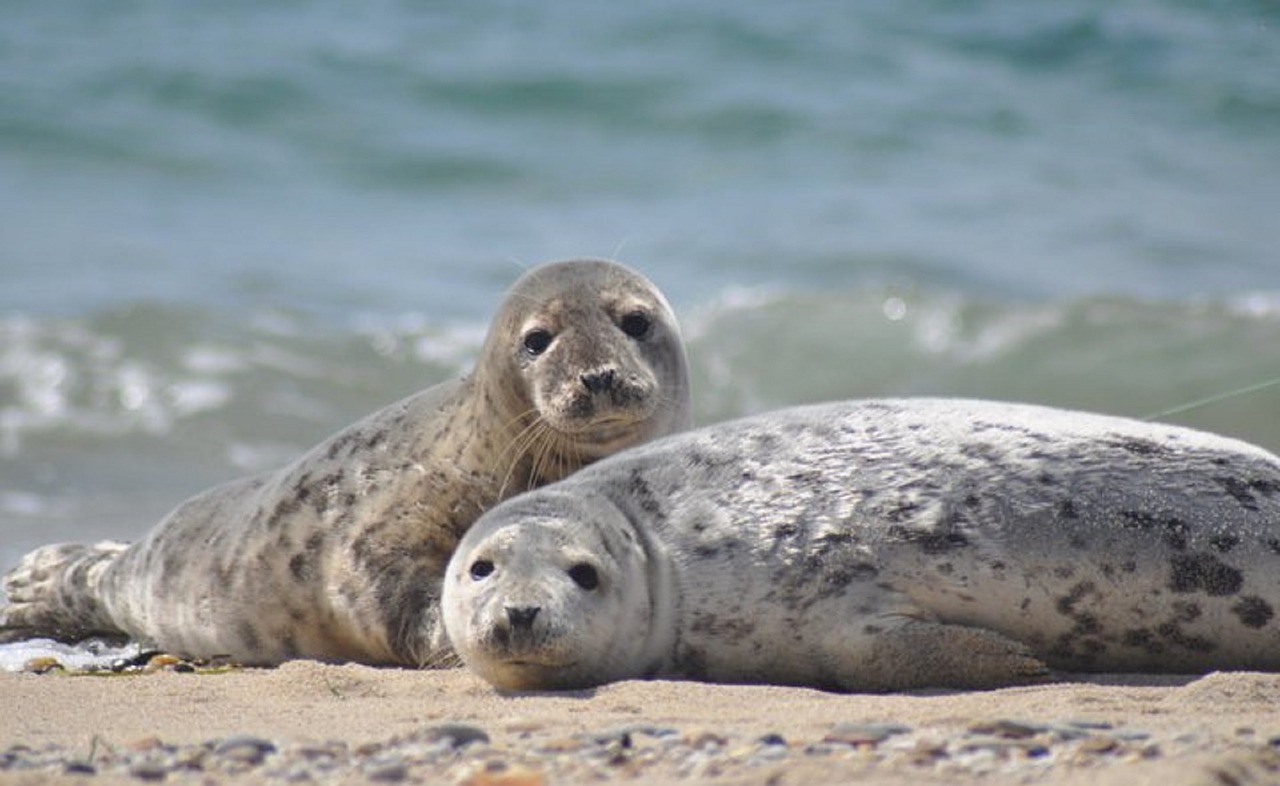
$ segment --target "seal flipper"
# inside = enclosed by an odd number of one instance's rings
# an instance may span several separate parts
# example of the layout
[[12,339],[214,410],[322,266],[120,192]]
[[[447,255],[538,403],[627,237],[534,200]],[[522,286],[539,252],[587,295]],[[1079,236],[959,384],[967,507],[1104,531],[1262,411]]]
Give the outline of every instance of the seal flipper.
[[922,688],[947,688],[982,689],[1034,683],[1047,677],[1050,671],[1026,646],[1003,635],[987,629],[919,620],[912,620],[895,628],[887,629],[876,634],[868,658],[842,687],[854,690],[882,690],[887,691]]
[[7,603],[0,611],[0,626],[13,630],[21,630],[26,637],[48,637],[66,641],[77,641],[94,635],[123,633],[110,617],[98,592],[104,572],[127,548],[129,544],[113,541],[104,541],[94,545],[64,544],[45,546],[29,553],[3,578]]

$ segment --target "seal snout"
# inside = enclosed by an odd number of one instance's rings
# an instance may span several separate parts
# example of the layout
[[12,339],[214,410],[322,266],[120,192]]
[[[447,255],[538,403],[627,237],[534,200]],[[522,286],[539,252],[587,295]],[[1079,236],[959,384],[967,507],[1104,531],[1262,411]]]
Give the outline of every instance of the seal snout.
[[508,621],[513,629],[518,630],[528,630],[532,628],[533,622],[541,610],[540,606],[505,606],[504,608]]
[[599,394],[609,392],[615,389],[617,373],[613,367],[606,367],[581,374],[580,380],[587,391],[592,394]]

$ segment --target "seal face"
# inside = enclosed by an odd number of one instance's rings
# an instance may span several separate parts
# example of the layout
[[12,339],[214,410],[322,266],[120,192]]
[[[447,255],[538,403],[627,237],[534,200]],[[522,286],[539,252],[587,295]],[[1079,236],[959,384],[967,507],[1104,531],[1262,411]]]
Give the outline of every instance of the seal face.
[[[453,616],[445,618],[447,627],[476,631],[476,637],[456,639],[465,650],[461,655],[491,682],[511,688],[573,688],[598,684],[601,673],[618,679],[643,669],[645,653],[656,649],[631,636],[633,632],[657,630],[666,598],[653,598],[634,589],[648,585],[646,548],[625,518],[602,499],[593,504],[572,497],[556,498],[556,509],[543,516],[535,509],[528,511],[540,536],[526,537],[525,522],[497,528],[470,552],[462,581],[473,593],[465,604],[444,602]],[[619,637],[631,646],[617,647]],[[565,510],[579,514],[566,519]]]
[[663,295],[643,276],[617,263],[604,260],[576,260],[535,267],[516,282],[495,316],[472,374],[418,393],[343,430],[280,471],[226,484],[186,501],[138,544],[55,545],[32,552],[4,580],[9,603],[0,613],[2,624],[25,634],[76,638],[95,633],[123,633],[171,651],[193,656],[228,655],[246,664],[269,664],[296,657],[421,665],[448,662],[452,656],[439,617],[440,578],[458,540],[477,517],[503,499],[563,477],[610,453],[689,426],[690,404],[685,354],[675,318]]
[[[518,689],[582,687],[617,679],[659,675],[733,682],[767,682],[849,690],[999,686],[1041,679],[1048,669],[1188,673],[1219,669],[1280,669],[1280,458],[1246,443],[1182,428],[1033,406],[959,400],[919,399],[848,402],[785,410],[676,435],[611,457],[559,483],[508,501],[483,516],[461,542],[446,572],[443,597],[446,630],[466,665],[497,686]],[[575,582],[572,570],[590,565],[595,580]]]

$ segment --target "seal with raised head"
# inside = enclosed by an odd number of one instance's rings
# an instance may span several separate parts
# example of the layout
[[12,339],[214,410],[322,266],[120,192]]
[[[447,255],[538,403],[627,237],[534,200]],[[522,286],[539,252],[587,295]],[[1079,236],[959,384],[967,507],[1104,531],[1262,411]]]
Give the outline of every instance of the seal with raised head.
[[1068,671],[1161,672],[1280,668],[1280,458],[1246,443],[1183,428],[1027,405],[940,399],[841,402],[779,411],[669,437],[598,463],[561,482],[506,502],[481,518],[461,542],[447,570],[442,599],[447,632],[466,665],[494,685],[508,689],[579,688],[625,678],[662,677],[806,685],[841,690],[1000,686],[1044,678],[1047,666]]
[[271,664],[298,657],[410,665],[445,664],[451,658],[439,613],[440,580],[457,541],[480,514],[505,498],[558,479],[623,448],[688,427],[690,407],[686,359],[675,316],[660,291],[642,275],[610,260],[577,260],[538,266],[515,282],[490,326],[479,359],[470,375],[422,391],[337,433],[282,470],[222,485],[184,502],[138,544],[56,545],[33,551],[4,580],[9,603],[0,613],[4,625],[27,634],[75,638],[97,633],[121,633],[172,652],[197,657],[228,656],[244,664]]

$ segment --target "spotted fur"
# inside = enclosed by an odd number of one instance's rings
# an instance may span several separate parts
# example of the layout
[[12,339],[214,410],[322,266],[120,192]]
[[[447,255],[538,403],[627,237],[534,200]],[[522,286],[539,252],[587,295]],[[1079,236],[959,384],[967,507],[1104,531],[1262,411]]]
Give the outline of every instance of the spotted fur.
[[[269,664],[296,657],[419,665],[444,662],[452,657],[439,618],[439,583],[457,540],[481,513],[506,497],[563,477],[608,453],[688,426],[690,410],[685,355],[674,315],[660,292],[639,273],[605,260],[580,260],[537,267],[517,281],[495,317],[474,371],[388,407],[341,431],[278,472],[226,484],[189,499],[136,545],[52,546],[35,551],[4,578],[9,603],[0,613],[5,626],[31,634],[75,638],[94,633],[124,633],[164,649],[191,656],[227,655],[246,664]],[[535,327],[550,336],[541,352],[531,353],[522,339]]]
[[[848,402],[784,410],[675,436],[614,457],[559,483],[504,504],[482,517],[460,546],[446,575],[444,603],[447,631],[468,665],[499,686],[525,688],[582,686],[653,674],[725,681],[790,683],[849,689],[1003,685],[1039,678],[1047,667],[1079,671],[1201,672],[1213,669],[1280,669],[1280,458],[1245,443],[1183,428],[1033,406],[959,400],[921,399]],[[512,627],[503,613],[513,600],[539,611],[528,629],[496,646],[488,630]],[[560,576],[567,561],[597,565],[602,587],[586,592]],[[493,564],[481,578],[467,573],[478,558]]]

